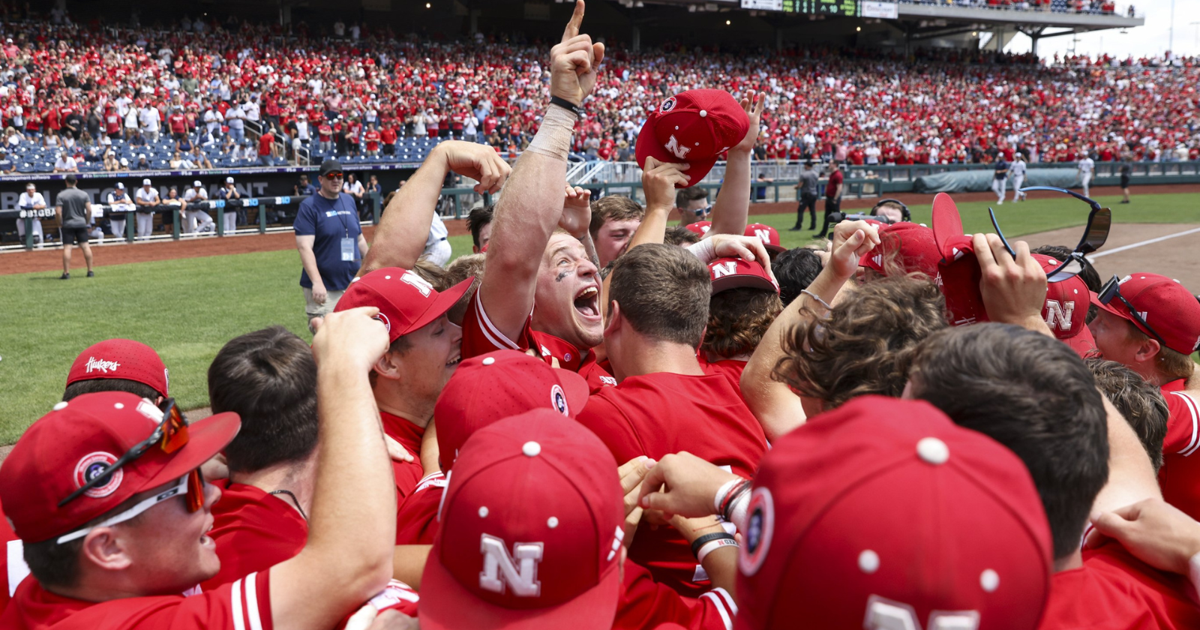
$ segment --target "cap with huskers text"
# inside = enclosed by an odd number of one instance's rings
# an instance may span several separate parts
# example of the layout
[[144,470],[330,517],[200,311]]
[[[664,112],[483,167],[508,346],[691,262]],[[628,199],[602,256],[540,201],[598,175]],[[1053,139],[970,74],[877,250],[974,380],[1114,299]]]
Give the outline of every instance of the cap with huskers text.
[[737,629],[791,629],[800,618],[811,628],[959,628],[973,630],[1034,630],[1038,625],[1048,598],[1053,567],[1051,535],[1039,494],[1025,465],[1013,452],[982,434],[958,426],[928,402],[865,395],[812,420],[781,438],[765,456],[753,483],[739,558]]
[[67,387],[76,382],[97,379],[123,379],[137,382],[147,385],[164,397],[168,396],[169,374],[163,362],[155,350],[146,344],[127,339],[109,339],[95,344],[87,348],[77,356],[69,371],[66,383]]
[[424,630],[569,628],[573,630],[607,630],[613,626],[621,587],[620,567],[624,512],[622,491],[613,455],[593,433],[553,410],[539,409],[500,421],[475,432],[466,442],[451,473],[438,516],[438,530],[421,582],[420,625]]

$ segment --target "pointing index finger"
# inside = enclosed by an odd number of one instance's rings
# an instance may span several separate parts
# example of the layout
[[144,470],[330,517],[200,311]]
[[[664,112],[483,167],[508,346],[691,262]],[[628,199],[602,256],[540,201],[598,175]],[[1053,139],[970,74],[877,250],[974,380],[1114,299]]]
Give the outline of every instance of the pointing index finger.
[[585,10],[585,5],[583,0],[577,0],[574,9],[572,16],[565,29],[562,41],[565,42],[579,34],[581,25]]

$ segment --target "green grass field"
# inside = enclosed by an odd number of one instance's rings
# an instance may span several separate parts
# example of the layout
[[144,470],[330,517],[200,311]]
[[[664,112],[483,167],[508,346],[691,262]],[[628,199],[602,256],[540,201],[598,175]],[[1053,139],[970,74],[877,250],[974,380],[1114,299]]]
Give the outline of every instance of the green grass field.
[[[279,251],[99,267],[95,279],[84,278],[82,272],[69,281],[58,281],[58,272],[0,276],[0,294],[7,296],[0,317],[0,444],[12,444],[29,424],[48,411],[61,396],[69,366],[77,354],[91,344],[112,337],[134,338],[156,348],[170,371],[170,391],[185,409],[207,406],[206,369],[221,346],[234,336],[279,323],[308,340],[303,298],[298,282],[300,264],[295,250]],[[1013,237],[1082,223],[1088,214],[1082,202],[1055,200],[998,206],[998,217],[1006,234]],[[1200,196],[1178,194],[1136,198],[1132,206],[1112,205],[1116,222],[1200,223]],[[792,247],[809,243],[811,232],[786,232],[795,220],[792,214],[754,216],[755,220],[780,228],[784,245]],[[984,203],[964,203],[959,206],[967,232],[991,230]],[[449,239],[456,255],[471,251],[469,235]],[[929,223],[930,205],[913,207],[915,221]],[[97,248],[97,261],[103,264],[106,248]],[[1101,198],[1102,203],[1115,204],[1118,198]]]

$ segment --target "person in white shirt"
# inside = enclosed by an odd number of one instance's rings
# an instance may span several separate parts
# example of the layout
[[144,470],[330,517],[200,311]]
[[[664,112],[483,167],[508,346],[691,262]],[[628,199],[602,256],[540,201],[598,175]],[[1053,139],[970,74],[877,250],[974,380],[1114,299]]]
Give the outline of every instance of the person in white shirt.
[[58,173],[65,172],[78,172],[77,163],[71,156],[63,153],[57,154],[54,168],[54,172]]
[[196,180],[191,188],[185,191],[182,199],[188,204],[184,211],[183,232],[189,234],[196,234],[206,232],[215,232],[215,223],[211,217],[203,208],[200,202],[208,201],[208,193],[200,181]]
[[[43,243],[43,229],[40,219],[37,215],[37,211],[45,210],[47,204],[42,194],[36,190],[35,184],[31,182],[26,184],[26,191],[19,196],[18,208],[33,216],[31,227],[31,231],[33,235],[33,242],[40,248]],[[25,222],[22,218],[18,218],[17,223],[19,239],[24,242],[26,233]]]
[[208,106],[203,115],[203,119],[206,126],[206,131],[215,136],[219,134],[220,126],[224,119],[220,112],[211,106]]
[[447,239],[448,235],[448,230],[438,212],[434,211],[430,230],[422,257],[426,258],[430,262],[442,267],[448,262],[452,253],[452,249]]
[[156,106],[148,106],[139,111],[139,122],[145,136],[152,142],[157,142],[159,137],[161,116]]
[[1082,185],[1084,196],[1089,196],[1089,187],[1094,171],[1095,165],[1093,160],[1085,151],[1081,151],[1083,157],[1078,163],[1077,169]]
[[343,186],[343,192],[349,194],[353,199],[360,218],[363,216],[363,211],[365,195],[365,189],[363,185],[354,174],[347,173],[346,180]]
[[1021,190],[1023,182],[1026,176],[1027,166],[1022,153],[1017,152],[1010,167],[1010,173],[1013,181],[1014,193],[1013,202],[1025,200],[1028,195]]
[[160,205],[160,199],[158,191],[151,186],[151,180],[143,178],[143,185],[135,192],[135,201],[138,208],[136,215],[137,228],[136,233],[138,239],[147,239],[152,234],[154,213],[154,207]]
[[111,234],[118,238],[124,238],[126,225],[127,212],[136,208],[127,194],[123,183],[118,182],[115,189],[108,195],[107,203],[110,207],[110,213],[109,217]]
[[138,128],[139,120],[138,114],[139,110],[136,106],[130,106],[125,114],[124,121],[125,139],[128,140]]

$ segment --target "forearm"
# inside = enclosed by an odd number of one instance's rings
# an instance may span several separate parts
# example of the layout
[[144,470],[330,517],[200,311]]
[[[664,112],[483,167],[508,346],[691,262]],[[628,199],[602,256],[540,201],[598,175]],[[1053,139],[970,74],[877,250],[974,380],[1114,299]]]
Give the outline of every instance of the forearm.
[[669,206],[661,206],[647,205],[643,220],[632,236],[627,249],[631,250],[639,245],[650,243],[663,243],[670,213],[673,208]]
[[726,165],[725,177],[712,209],[711,216],[712,223],[710,234],[743,234],[746,228],[750,199],[750,152],[730,151]]
[[717,549],[709,553],[701,564],[708,575],[713,588],[722,588],[736,601],[736,586],[738,571],[737,565],[738,551],[738,546],[730,546]]
[[374,243],[381,245],[365,256],[361,274],[382,267],[399,267],[411,270],[424,250],[443,181],[449,169],[444,150],[438,146],[429,155],[423,164],[393,197],[374,232]]
[[[358,245],[361,255],[365,258],[368,254],[371,248],[367,242],[364,235],[360,234],[358,238]],[[360,274],[365,272],[360,271]]]
[[1094,501],[1093,511],[1106,512],[1150,498],[1161,498],[1161,492],[1149,457],[1133,429],[1122,415],[1105,397],[1103,401],[1107,416],[1107,427],[1109,446],[1109,479]]
[[393,579],[401,581],[419,590],[421,585],[421,578],[429,555],[431,551],[431,545],[403,545],[393,547]]
[[314,253],[311,246],[307,247],[300,246],[299,252],[303,268],[309,277],[314,287],[319,285],[323,287],[323,282],[318,269]]

